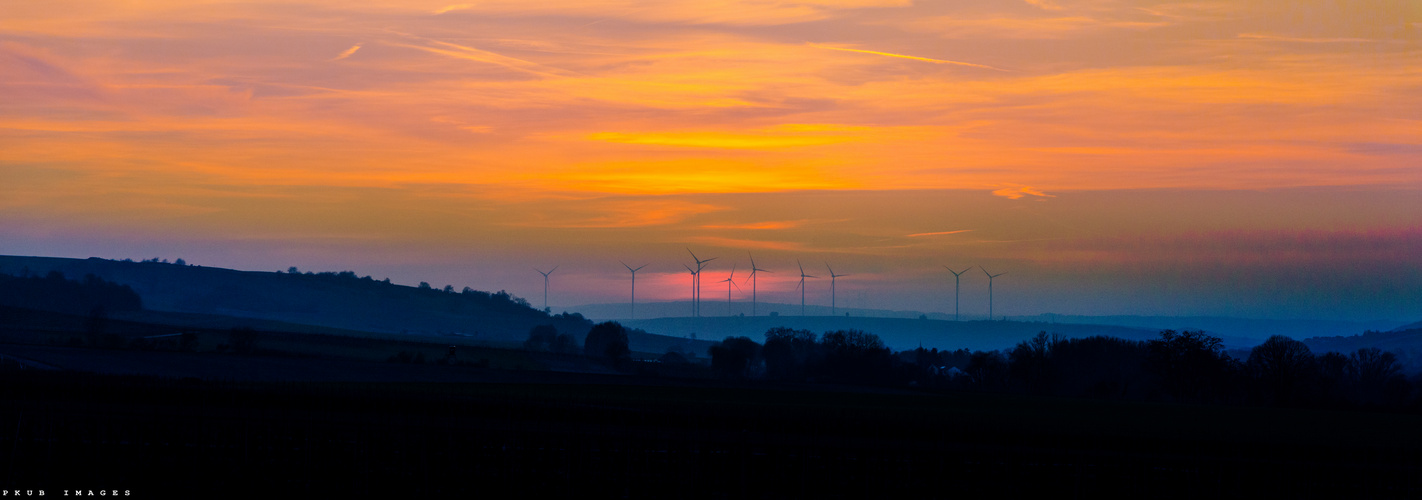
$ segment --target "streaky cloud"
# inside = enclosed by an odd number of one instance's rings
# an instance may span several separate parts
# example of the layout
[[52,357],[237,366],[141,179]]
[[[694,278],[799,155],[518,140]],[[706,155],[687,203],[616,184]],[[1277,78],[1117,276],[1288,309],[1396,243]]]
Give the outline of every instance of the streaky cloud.
[[703,225],[702,228],[709,229],[752,229],[757,230],[786,229],[795,228],[801,226],[804,221],[768,221],[761,222],[738,224],[721,224]]
[[1043,192],[1029,186],[1013,186],[992,191],[993,195],[1004,197],[1014,200],[1022,198],[1028,195],[1046,198],[1051,198],[1055,196]]
[[357,43],[348,49],[344,51],[334,58],[333,57],[332,61],[336,61],[345,59],[349,57],[355,53],[361,48],[363,44]]
[[443,7],[439,9],[434,10],[432,13],[436,15],[444,14],[452,11],[469,9],[474,7],[474,4],[465,3],[463,4],[454,4]]
[[518,71],[545,77],[558,78],[576,75],[569,71],[550,67],[534,62],[516,58],[481,49],[403,33],[395,33],[407,38],[420,41],[437,47],[394,42],[384,42],[388,45],[419,50],[458,59],[468,60],[498,65]]
[[974,231],[970,229],[966,229],[964,230],[959,230],[936,232],[932,232],[909,234],[905,237],[922,237],[926,236],[947,235],[955,234]]
[[959,61],[946,60],[877,51],[839,47],[813,43],[807,43],[809,46],[822,49],[868,54],[928,62],[936,64],[944,64],[978,68],[1006,72],[1010,72],[1010,70],[984,65]]
[[1377,40],[1362,38],[1324,38],[1302,37],[1290,37],[1273,35],[1256,33],[1244,33],[1237,35],[1237,39],[1281,42],[1296,43],[1308,43],[1312,44],[1327,43],[1362,43],[1379,42]]

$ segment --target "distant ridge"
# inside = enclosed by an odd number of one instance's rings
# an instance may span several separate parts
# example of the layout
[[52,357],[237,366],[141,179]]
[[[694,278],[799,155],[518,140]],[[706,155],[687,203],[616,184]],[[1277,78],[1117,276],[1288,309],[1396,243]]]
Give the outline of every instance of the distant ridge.
[[[353,272],[296,273],[245,271],[168,263],[43,257],[0,256],[0,274],[43,276],[56,270],[72,280],[91,274],[105,280],[129,286],[142,297],[144,308],[154,311],[248,318],[340,329],[345,331],[451,337],[497,345],[521,344],[535,325],[552,324],[561,332],[572,334],[581,341],[593,323],[579,315],[550,315],[532,308],[522,299],[502,292],[450,291],[403,286],[358,276]],[[630,338],[633,347],[664,352],[669,347],[687,343],[681,340],[634,333]]]
[[[1008,317],[1009,321],[1050,325],[1088,325],[1122,327],[1133,330],[1143,330],[1157,333],[1162,330],[1202,330],[1224,339],[1230,348],[1249,348],[1274,335],[1281,335],[1300,340],[1312,337],[1357,335],[1369,330],[1384,331],[1396,328],[1400,321],[1352,321],[1296,319],[1263,319],[1199,316],[1144,316],[1124,315],[1096,316],[1053,314]],[[885,318],[943,320],[952,321],[952,314],[920,311],[852,308],[838,307],[840,315],[847,313],[849,318]],[[680,318],[689,315],[690,303],[685,301],[638,303],[637,313],[639,320],[658,318]],[[581,305],[568,308],[594,320],[626,320],[628,305],[622,303]],[[715,303],[708,301],[702,304],[706,319],[721,318],[750,313],[749,303],[734,302],[728,307],[724,301]],[[758,305],[761,317],[778,312],[783,320],[793,321],[799,316],[799,305],[762,302]],[[806,308],[808,317],[829,317],[830,307],[811,305]],[[984,321],[986,315],[962,315],[964,321]]]
[[1422,321],[1412,323],[1398,327],[1390,331],[1396,332],[1400,332],[1410,330],[1422,329]]
[[1102,335],[1132,340],[1148,340],[1158,338],[1159,331],[1106,325],[1051,324],[1036,322],[1004,321],[951,321],[923,319],[828,316],[742,317],[663,318],[622,321],[625,325],[671,335],[718,341],[731,336],[744,336],[763,343],[765,331],[777,327],[809,330],[817,334],[842,329],[862,330],[879,336],[893,350],[910,350],[920,347],[953,350],[961,349],[980,350],[1008,349],[1040,332],[1054,333],[1073,338]]

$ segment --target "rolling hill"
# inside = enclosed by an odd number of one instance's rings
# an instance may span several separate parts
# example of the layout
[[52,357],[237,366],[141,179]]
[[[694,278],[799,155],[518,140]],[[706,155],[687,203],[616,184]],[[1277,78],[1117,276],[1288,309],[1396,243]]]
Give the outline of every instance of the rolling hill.
[[[521,344],[534,326],[549,324],[582,340],[593,323],[577,314],[550,315],[529,306],[524,300],[503,292],[485,292],[468,289],[458,292],[398,285],[350,273],[303,273],[261,272],[163,263],[42,257],[0,256],[0,273],[15,275],[43,275],[57,271],[74,280],[89,275],[127,286],[139,294],[145,311],[199,316],[156,315],[142,311],[128,313],[136,320],[161,323],[193,322],[262,328],[263,323],[244,324],[240,319],[276,322],[285,330],[293,330],[292,324],[356,332],[443,337],[457,342],[510,346]],[[632,350],[657,354],[674,347],[705,353],[705,344],[635,332],[629,335]]]

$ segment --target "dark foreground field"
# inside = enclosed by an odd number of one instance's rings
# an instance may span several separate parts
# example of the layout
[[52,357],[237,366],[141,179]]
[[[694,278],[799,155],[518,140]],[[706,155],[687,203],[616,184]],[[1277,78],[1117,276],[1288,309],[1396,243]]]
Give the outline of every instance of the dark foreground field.
[[538,383],[380,383],[209,381],[24,369],[0,371],[0,488],[46,490],[48,496],[62,496],[64,490],[129,490],[133,497],[274,497],[287,493],[331,497],[389,494],[410,497],[453,493],[484,496],[703,497],[737,498],[994,497],[1049,493],[1054,497],[1093,498],[1112,493],[1141,498],[1186,496],[1415,497],[1422,493],[1422,418],[1412,415],[1125,403],[962,393],[945,395],[857,392],[790,387],[752,388],[694,382],[590,384],[586,374],[543,375]]

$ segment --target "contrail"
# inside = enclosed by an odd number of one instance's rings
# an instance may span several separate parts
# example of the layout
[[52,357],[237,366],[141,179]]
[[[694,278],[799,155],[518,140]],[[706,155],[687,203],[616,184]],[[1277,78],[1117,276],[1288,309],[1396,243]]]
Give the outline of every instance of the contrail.
[[861,53],[929,62],[937,64],[946,64],[987,69],[998,71],[1009,72],[1008,70],[985,65],[956,61],[929,58],[884,52],[830,46],[812,43],[806,44],[816,48],[841,51]]

